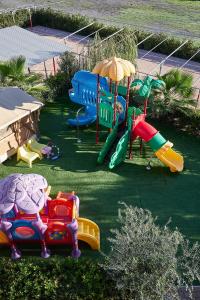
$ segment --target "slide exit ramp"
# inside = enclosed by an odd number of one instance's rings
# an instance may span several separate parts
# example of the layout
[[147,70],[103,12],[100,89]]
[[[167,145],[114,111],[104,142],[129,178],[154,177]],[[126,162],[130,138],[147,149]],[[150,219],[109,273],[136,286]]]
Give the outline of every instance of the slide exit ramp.
[[100,231],[98,225],[94,222],[88,219],[84,218],[78,218],[78,240],[84,241],[85,242],[94,250],[100,250]]

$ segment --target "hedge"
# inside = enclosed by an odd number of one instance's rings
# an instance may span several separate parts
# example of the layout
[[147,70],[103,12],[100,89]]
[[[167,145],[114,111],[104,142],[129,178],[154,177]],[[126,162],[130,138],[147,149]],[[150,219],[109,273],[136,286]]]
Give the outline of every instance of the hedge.
[[114,288],[111,283],[106,277],[104,272],[96,262],[83,258],[76,260],[70,258],[54,256],[46,260],[38,257],[29,257],[23,258],[18,261],[13,261],[8,258],[0,258],[0,299],[4,299],[15,300],[19,299],[28,300],[40,299],[45,300],[61,299],[76,300],[84,299],[91,300],[107,300],[117,299],[117,296],[112,296],[110,292],[114,293]]
[[[88,27],[79,33],[82,35],[86,35],[90,34],[103,26],[103,24],[84,16],[78,15],[73,15],[66,13],[58,11],[54,11],[50,9],[40,9],[38,10],[33,10],[32,15],[33,25],[39,25],[49,27],[66,31],[73,32],[85,26],[94,21],[93,25]],[[166,41],[156,48],[156,52],[164,54],[169,54],[183,43],[183,39],[175,37],[169,37]],[[186,59],[189,59],[199,48],[199,44],[195,44],[191,39],[181,49],[174,54],[174,56]],[[154,34],[153,36],[141,44],[138,48],[149,50],[154,47],[168,36],[165,34]],[[20,26],[25,27],[29,24],[29,15],[27,10],[16,11],[15,18],[15,24]],[[1,14],[0,27],[5,27],[9,26],[14,25],[13,18],[11,13],[4,13],[6,14]],[[117,26],[109,26],[109,25],[102,30],[98,32],[102,38],[108,36],[118,30]],[[135,34],[139,43],[141,41],[151,33],[143,31],[137,31]],[[200,62],[200,52],[192,59],[195,61]]]
[[[42,9],[36,11],[33,15],[33,24],[38,25],[45,26],[66,31],[73,32],[89,24],[92,20],[87,17],[79,15],[73,15],[49,9]],[[156,49],[156,51],[163,54],[169,54],[183,43],[183,39],[170,37]],[[182,48],[173,55],[181,58],[188,59],[199,49],[199,45],[195,45],[191,39]],[[138,48],[149,50],[154,47],[163,40],[168,37],[166,34],[154,34],[153,36],[141,44]],[[91,26],[88,27],[79,33],[82,35],[86,35],[90,34],[104,26],[105,25],[101,23],[96,22]],[[98,32],[102,39],[103,38],[106,37],[120,29],[116,26],[108,26]],[[139,42],[146,38],[150,33],[142,31],[136,31],[135,34],[138,42]],[[192,59],[199,62],[200,62],[200,52]]]
[[20,10],[18,10],[13,14],[10,12],[1,13],[0,16],[0,28],[3,28],[15,25],[17,25],[21,27],[25,27],[29,26],[30,22],[30,16],[28,10],[22,9]]

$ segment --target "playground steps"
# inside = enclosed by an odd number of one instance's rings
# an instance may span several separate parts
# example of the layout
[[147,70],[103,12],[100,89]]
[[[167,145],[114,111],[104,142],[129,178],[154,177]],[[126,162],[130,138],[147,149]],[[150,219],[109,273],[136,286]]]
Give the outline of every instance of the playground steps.
[[100,248],[100,231],[98,225],[92,221],[88,219],[82,218],[78,218],[78,240],[81,240],[89,244],[93,250],[99,250]]

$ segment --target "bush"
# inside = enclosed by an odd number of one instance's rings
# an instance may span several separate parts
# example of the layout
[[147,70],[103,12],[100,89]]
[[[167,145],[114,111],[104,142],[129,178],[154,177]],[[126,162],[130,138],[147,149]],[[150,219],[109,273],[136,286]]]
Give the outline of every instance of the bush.
[[19,10],[17,10],[13,15],[12,12],[1,13],[0,24],[0,28],[3,28],[15,25],[17,25],[21,27],[25,27],[29,26],[30,19],[29,18],[29,13],[27,10],[23,9]]
[[76,300],[85,299],[90,300],[97,299],[107,299],[111,300],[112,298],[109,293],[110,285],[108,281],[106,285],[105,274],[98,264],[90,260],[81,258],[77,261],[72,258],[53,257],[46,260],[37,257],[27,257],[15,262],[7,258],[1,258],[0,263],[0,278],[1,282],[0,289],[0,298],[12,300],[21,299],[26,300],[43,299],[41,300],[49,299],[53,300],[54,299],[60,300],[61,299]]
[[121,296],[121,299],[150,300],[156,300],[165,299],[166,295],[170,299],[178,299],[178,288],[184,285],[189,289],[195,279],[200,280],[200,260],[199,255],[200,247],[197,243],[190,247],[189,243],[177,229],[171,231],[167,224],[163,227],[156,225],[156,219],[152,215],[150,211],[135,207],[125,205],[125,208],[119,212],[119,222],[121,226],[119,230],[112,230],[114,237],[109,239],[111,246],[111,250],[104,263],[103,268],[115,283],[117,289]]
[[[86,26],[94,21],[93,25],[86,28],[79,33],[79,34],[83,35],[87,35],[101,28],[105,24],[102,24],[98,22],[96,22],[85,16],[83,16],[79,14],[74,14],[74,15],[67,13],[55,11],[51,9],[38,9],[40,10],[33,11],[32,20],[33,18],[33,23],[34,25],[38,25],[45,26],[70,32],[74,32],[81,28]],[[115,32],[117,27],[109,26],[104,29],[100,31],[100,36],[104,37]]]
[[51,98],[53,99],[60,96],[67,95],[69,87],[70,89],[71,87],[71,80],[75,72],[79,71],[79,65],[78,61],[75,56],[72,53],[66,52],[60,57],[59,65],[59,69],[56,75],[55,76],[51,75],[47,80],[46,78],[46,83],[49,88],[51,91]]
[[[84,63],[84,65],[88,70],[92,71],[92,70],[98,62],[106,58],[110,58],[114,56],[120,57],[124,59],[128,60],[134,63],[137,56],[137,48],[135,38],[136,40],[135,36],[130,37],[130,31],[128,30],[124,30],[123,33],[124,34],[120,33],[113,37],[107,40],[103,43],[101,43],[102,40],[98,32],[95,36],[91,44],[88,46],[86,52],[85,50],[86,55],[85,55],[87,59]],[[121,43],[122,38],[123,39],[123,43]]]
[[195,136],[200,136],[200,110],[190,110],[189,112],[187,111],[181,110],[183,111],[177,110],[175,110],[173,114],[174,115],[169,115],[168,119],[177,127],[182,130],[187,132]]

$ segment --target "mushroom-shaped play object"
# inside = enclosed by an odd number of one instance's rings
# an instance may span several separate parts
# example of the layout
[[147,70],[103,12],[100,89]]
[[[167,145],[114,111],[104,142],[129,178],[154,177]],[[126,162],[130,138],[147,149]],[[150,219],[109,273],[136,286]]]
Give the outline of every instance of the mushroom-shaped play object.
[[14,208],[17,212],[19,210],[27,214],[36,214],[36,219],[32,223],[39,230],[41,238],[42,248],[42,257],[48,257],[49,255],[45,244],[43,235],[47,228],[40,218],[39,211],[44,207],[47,197],[45,191],[48,185],[46,180],[43,176],[36,174],[12,174],[4,179],[0,180],[0,216],[2,216],[0,226],[2,230],[6,233],[10,241],[12,252],[12,258],[16,259],[20,257],[20,253],[16,248],[15,244],[14,244],[11,232],[12,228],[12,223],[6,220],[6,214]]

